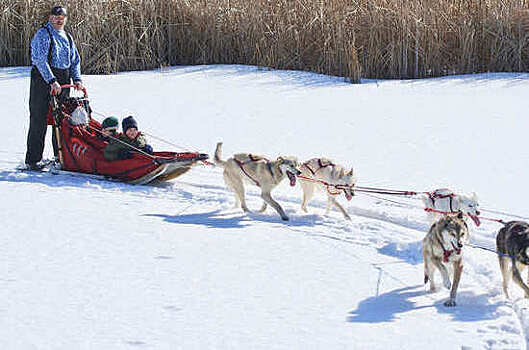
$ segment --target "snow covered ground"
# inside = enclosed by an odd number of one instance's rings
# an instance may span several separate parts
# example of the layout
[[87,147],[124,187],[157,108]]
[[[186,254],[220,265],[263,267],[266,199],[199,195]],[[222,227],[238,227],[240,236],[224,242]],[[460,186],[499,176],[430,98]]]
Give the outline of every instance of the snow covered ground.
[[[0,349],[392,349],[526,349],[529,336],[529,304],[515,286],[515,301],[506,303],[501,291],[501,278],[495,254],[483,249],[465,247],[465,267],[455,309],[443,307],[449,291],[428,294],[424,288],[421,241],[429,227],[417,199],[359,195],[349,202],[339,198],[353,218],[347,223],[337,211],[323,217],[325,202],[323,194],[311,201],[309,215],[300,211],[301,188],[282,184],[273,193],[292,220],[283,223],[272,209],[263,214],[246,214],[233,207],[233,196],[225,187],[220,169],[201,165],[171,183],[157,186],[135,186],[63,175],[18,172],[14,169],[23,161],[28,124],[28,68],[0,68],[0,107],[3,123],[0,152],[0,238],[0,289],[3,302],[0,306]],[[241,66],[196,66],[84,78],[96,114],[137,117],[141,129],[187,149],[212,153],[217,141],[224,141],[224,157],[237,152],[261,153],[269,157],[294,154],[301,160],[324,156],[355,169],[359,185],[418,191],[447,187],[462,193],[477,192],[485,217],[529,220],[529,188],[526,184],[529,156],[526,145],[529,122],[524,114],[528,106],[529,74],[489,74],[411,81],[366,81],[358,86],[345,83],[340,79],[302,72],[273,71]],[[494,250],[499,223],[485,221],[478,229],[472,224],[472,244]],[[250,209],[261,207],[258,189],[247,188]],[[154,149],[178,150],[153,139]],[[47,143],[46,156],[51,157],[51,142]]]

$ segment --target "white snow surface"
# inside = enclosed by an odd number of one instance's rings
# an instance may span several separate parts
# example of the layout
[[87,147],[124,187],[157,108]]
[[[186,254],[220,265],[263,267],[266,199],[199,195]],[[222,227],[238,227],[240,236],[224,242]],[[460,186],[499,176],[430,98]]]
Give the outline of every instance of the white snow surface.
[[[501,277],[495,252],[472,247],[464,247],[465,268],[454,309],[443,306],[450,291],[443,289],[431,295],[424,286],[421,242],[430,225],[418,199],[357,194],[350,202],[339,198],[353,219],[348,223],[336,210],[325,216],[326,197],[321,193],[309,204],[310,214],[300,211],[301,188],[282,184],[272,192],[291,218],[284,223],[272,209],[260,214],[233,209],[234,197],[225,187],[221,169],[200,165],[169,183],[156,186],[137,186],[65,175],[15,171],[24,159],[28,126],[29,68],[0,68],[0,107],[3,123],[0,152],[0,265],[0,349],[400,349],[526,349],[529,337],[529,304],[518,287],[512,286],[514,301],[506,301],[501,292]],[[477,192],[484,217],[525,221],[529,215],[527,176],[529,153],[527,149],[529,74],[483,74],[420,80],[366,81],[355,86],[337,78],[302,72],[268,70],[245,66],[217,65],[175,67],[163,70],[83,77],[96,117],[135,115],[142,130],[186,149],[212,154],[217,141],[224,141],[224,158],[236,152],[250,152],[267,156],[294,155],[301,160],[324,156],[355,170],[359,185],[417,191],[448,187],[459,193]],[[485,220],[479,228],[470,223],[472,245],[494,250],[499,223]],[[247,187],[249,207],[257,210],[262,204],[257,187]],[[156,150],[181,150],[152,138],[150,142]],[[52,156],[49,133],[44,156]]]

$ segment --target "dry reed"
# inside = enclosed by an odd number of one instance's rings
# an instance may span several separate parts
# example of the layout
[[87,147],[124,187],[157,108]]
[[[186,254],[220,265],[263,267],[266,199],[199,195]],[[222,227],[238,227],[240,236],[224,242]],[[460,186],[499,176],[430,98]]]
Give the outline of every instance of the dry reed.
[[[361,78],[414,78],[494,71],[528,71],[529,18],[526,0],[231,0],[77,0],[67,3],[70,15],[67,29],[73,34],[82,57],[83,73],[109,73],[118,71],[150,69],[163,66],[189,64],[244,64],[283,69],[303,70],[345,77],[356,83]],[[47,12],[57,1],[39,0],[0,0],[0,66],[30,65],[28,46],[34,31],[47,20]]]

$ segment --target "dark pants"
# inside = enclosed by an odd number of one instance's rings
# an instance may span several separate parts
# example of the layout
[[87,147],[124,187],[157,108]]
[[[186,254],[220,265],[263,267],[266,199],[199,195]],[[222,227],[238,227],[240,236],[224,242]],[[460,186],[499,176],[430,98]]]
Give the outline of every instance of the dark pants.
[[[44,80],[36,67],[34,65],[31,71],[30,96],[29,100],[30,118],[30,123],[27,140],[27,151],[25,161],[26,164],[33,164],[39,162],[42,158],[47,128],[47,117],[50,99],[50,86]],[[71,83],[68,69],[51,68],[58,82],[62,85]],[[55,157],[57,155],[57,141],[55,131],[52,134],[52,140]],[[69,89],[63,89],[61,95],[65,96],[69,96]]]

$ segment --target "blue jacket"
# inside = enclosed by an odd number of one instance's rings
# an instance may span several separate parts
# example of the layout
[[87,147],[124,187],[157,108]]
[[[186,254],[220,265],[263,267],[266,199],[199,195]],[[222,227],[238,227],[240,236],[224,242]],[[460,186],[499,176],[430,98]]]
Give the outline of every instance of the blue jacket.
[[[63,30],[59,31],[53,28],[49,21],[46,26],[51,34],[53,41],[51,59],[51,66],[55,68],[64,69],[69,69],[70,75],[75,83],[81,80],[80,57],[73,39],[71,48],[67,33]],[[31,60],[33,65],[36,66],[44,80],[49,84],[53,83],[56,79],[52,71],[48,62],[48,55],[51,43],[49,34],[46,28],[40,28],[36,33],[31,42]]]

